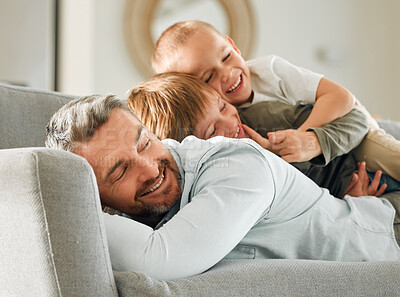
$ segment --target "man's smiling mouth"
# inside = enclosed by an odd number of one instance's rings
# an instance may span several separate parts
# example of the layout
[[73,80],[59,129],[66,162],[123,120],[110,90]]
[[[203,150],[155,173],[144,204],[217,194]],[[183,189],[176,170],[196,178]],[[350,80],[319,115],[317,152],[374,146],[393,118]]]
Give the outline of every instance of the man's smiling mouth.
[[164,171],[161,176],[159,181],[153,186],[148,190],[141,195],[142,196],[144,196],[158,189],[164,180]]
[[240,85],[242,80],[242,75],[240,75],[237,80],[234,84],[234,85],[231,86],[227,92],[228,93],[230,93],[236,91]]

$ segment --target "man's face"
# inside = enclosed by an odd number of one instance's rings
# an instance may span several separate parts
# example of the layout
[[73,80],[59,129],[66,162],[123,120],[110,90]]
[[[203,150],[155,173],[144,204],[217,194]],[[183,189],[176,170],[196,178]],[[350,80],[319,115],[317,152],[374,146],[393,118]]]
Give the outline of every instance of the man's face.
[[249,68],[241,56],[240,52],[229,38],[224,38],[212,32],[200,32],[190,37],[185,46],[180,49],[179,54],[182,63],[177,63],[176,68],[171,70],[195,75],[204,81],[220,94],[223,99],[234,105],[239,105],[249,100],[252,92]]
[[74,152],[86,159],[92,167],[96,176],[102,204],[121,211],[130,215],[156,215],[164,213],[169,210],[180,197],[181,192],[179,180],[179,172],[176,163],[168,149],[131,114],[123,109],[115,109],[111,112],[109,120],[96,131],[93,138],[87,143],[83,144]]
[[208,102],[204,117],[199,116],[193,134],[197,137],[203,139],[208,139],[217,136],[224,136],[230,138],[243,138],[248,136],[243,130],[241,121],[236,108],[222,99],[221,97],[210,92],[206,92],[205,94],[208,98]]

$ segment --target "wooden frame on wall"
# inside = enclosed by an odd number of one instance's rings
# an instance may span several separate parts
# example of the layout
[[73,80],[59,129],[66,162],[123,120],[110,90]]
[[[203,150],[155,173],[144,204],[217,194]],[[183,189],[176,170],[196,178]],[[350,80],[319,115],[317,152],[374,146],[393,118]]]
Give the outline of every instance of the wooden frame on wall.
[[[152,23],[155,17],[155,13],[159,4],[160,0],[127,0],[127,5],[124,25],[127,44],[129,52],[133,62],[144,77],[151,77],[154,73],[151,67],[151,57],[154,46],[154,42],[152,38]],[[234,40],[236,45],[240,48],[242,56],[246,59],[250,57],[253,46],[255,33],[254,18],[249,0],[235,0],[233,4],[231,0],[216,0],[222,6],[226,13],[228,21],[228,35]]]

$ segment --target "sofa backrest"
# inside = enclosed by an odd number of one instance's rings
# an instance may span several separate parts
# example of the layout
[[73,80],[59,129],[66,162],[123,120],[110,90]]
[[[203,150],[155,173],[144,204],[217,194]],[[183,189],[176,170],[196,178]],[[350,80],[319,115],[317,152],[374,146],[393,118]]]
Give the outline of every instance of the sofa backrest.
[[45,130],[47,123],[51,116],[62,106],[77,96],[74,96],[55,92],[40,90],[24,87],[14,86],[0,83],[0,149],[27,147],[43,147],[46,133]]

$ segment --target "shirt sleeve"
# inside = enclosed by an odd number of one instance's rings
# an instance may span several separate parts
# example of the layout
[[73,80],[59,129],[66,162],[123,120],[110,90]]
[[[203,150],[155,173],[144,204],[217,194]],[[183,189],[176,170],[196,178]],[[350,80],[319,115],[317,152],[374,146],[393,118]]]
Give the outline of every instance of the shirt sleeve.
[[346,115],[332,122],[326,124],[321,127],[308,129],[310,131],[314,131],[317,135],[322,150],[323,160],[320,158],[314,158],[311,162],[315,164],[321,164],[325,165],[327,164],[336,157],[347,153],[359,145],[367,133],[369,128],[366,116],[360,111],[356,109],[353,109]]
[[297,66],[278,56],[271,55],[266,57],[254,59],[247,61],[251,74],[252,87],[255,93],[254,95],[253,104],[264,101],[280,101],[289,104],[295,104],[301,101],[307,103],[315,103],[317,89],[320,81],[323,75],[311,71],[305,68]]
[[205,161],[195,173],[185,173],[185,183],[194,182],[191,191],[190,202],[186,205],[170,220],[160,228],[156,230],[124,217],[104,215],[104,219],[113,269],[121,271],[140,271],[158,279],[177,279],[201,273],[213,266],[230,252],[241,240],[263,215],[268,213],[270,205],[274,198],[276,186],[273,175],[266,157],[252,145],[245,143],[237,147],[235,143],[220,150]]

